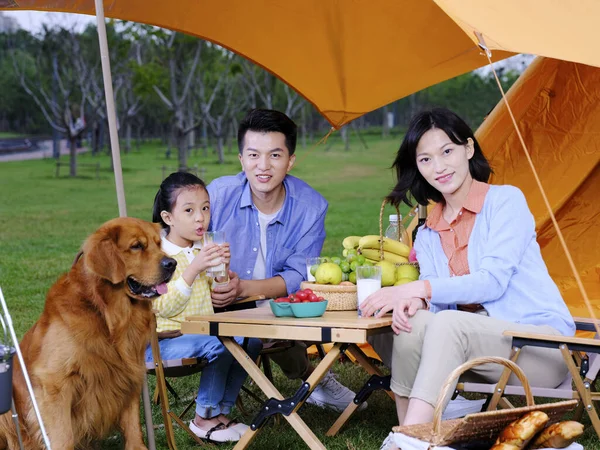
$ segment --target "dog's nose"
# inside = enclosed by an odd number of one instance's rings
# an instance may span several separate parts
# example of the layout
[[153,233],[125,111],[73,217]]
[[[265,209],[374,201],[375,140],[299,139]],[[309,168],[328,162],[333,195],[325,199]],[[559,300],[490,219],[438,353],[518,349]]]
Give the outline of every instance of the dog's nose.
[[177,261],[172,258],[166,257],[161,260],[161,264],[162,268],[172,273],[175,269],[177,265]]

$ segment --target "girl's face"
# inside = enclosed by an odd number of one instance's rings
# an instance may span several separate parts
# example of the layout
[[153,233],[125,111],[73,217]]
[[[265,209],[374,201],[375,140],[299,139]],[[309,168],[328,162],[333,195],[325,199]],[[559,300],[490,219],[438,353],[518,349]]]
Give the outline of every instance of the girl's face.
[[208,193],[204,187],[200,186],[194,186],[181,189],[177,194],[176,200],[171,212],[162,211],[161,216],[166,224],[170,227],[168,238],[171,242],[181,247],[189,247],[195,242],[201,240],[210,223],[210,202]]
[[472,179],[469,169],[469,161],[474,153],[474,146],[471,139],[466,145],[459,145],[454,143],[443,130],[432,128],[422,136],[417,146],[416,153],[417,168],[426,181],[437,190],[446,198],[459,192],[463,186],[469,187]]

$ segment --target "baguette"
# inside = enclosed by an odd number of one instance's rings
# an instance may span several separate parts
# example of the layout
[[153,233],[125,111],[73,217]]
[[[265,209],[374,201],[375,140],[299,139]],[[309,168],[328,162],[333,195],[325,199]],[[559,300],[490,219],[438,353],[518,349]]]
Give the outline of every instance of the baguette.
[[520,450],[520,447],[515,446],[515,445],[503,443],[498,443],[493,445],[490,450]]
[[536,437],[529,448],[530,449],[553,448],[566,448],[577,438],[583,434],[584,427],[581,423],[574,421],[564,421],[549,426]]
[[514,446],[516,450],[524,449],[529,442],[537,433],[543,429],[549,420],[549,418],[546,413],[539,411],[531,411],[505,427],[498,437],[495,444],[508,444]]

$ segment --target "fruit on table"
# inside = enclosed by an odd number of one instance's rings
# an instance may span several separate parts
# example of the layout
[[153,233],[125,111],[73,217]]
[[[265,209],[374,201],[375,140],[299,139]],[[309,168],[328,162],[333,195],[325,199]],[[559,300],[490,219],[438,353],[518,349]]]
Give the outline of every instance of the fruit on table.
[[277,303],[300,303],[317,302],[324,301],[324,298],[316,295],[311,289],[307,288],[307,289],[300,290],[285,297],[280,297],[273,300]]
[[361,236],[348,236],[342,241],[342,245],[344,249],[354,249],[359,246],[359,241],[361,238]]
[[415,281],[414,280],[407,278],[399,278],[394,284],[394,286],[397,286],[409,283],[413,281]]
[[[384,250],[407,258],[410,252],[410,247],[403,243],[396,240],[384,237],[383,240],[383,246]],[[380,249],[380,239],[379,235],[367,235],[362,237],[359,241],[359,249]]]
[[401,265],[397,267],[396,272],[396,279],[406,278],[414,281],[419,278],[419,272],[417,268],[408,264],[404,264],[406,265]]
[[[383,260],[388,261],[392,263],[405,263],[409,260],[405,257],[392,252],[384,251],[384,256]],[[361,255],[369,260],[376,261],[380,261],[380,251],[377,249],[371,249],[364,248],[360,249]]]
[[381,279],[381,283],[382,287],[389,286],[393,286],[396,281],[396,267],[393,263],[384,260],[377,263],[376,265],[381,267],[381,273],[382,271]]
[[332,262],[327,262],[319,265],[314,275],[317,283],[320,284],[331,284],[335,285],[339,284],[342,280],[342,269],[336,264]]

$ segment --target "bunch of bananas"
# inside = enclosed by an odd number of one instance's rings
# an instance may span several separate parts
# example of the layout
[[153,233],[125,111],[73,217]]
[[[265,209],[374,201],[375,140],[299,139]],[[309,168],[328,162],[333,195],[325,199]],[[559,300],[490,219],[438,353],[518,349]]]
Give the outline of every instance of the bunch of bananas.
[[346,253],[351,249],[356,249],[358,253],[364,256],[369,260],[373,262],[377,262],[383,260],[395,263],[404,263],[408,262],[408,258],[410,251],[410,247],[403,243],[396,240],[384,237],[383,242],[384,255],[382,260],[380,256],[380,247],[381,239],[379,235],[367,235],[365,236],[349,236],[344,239],[342,244]]

